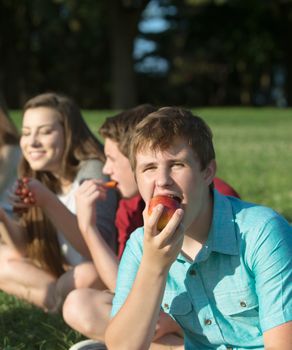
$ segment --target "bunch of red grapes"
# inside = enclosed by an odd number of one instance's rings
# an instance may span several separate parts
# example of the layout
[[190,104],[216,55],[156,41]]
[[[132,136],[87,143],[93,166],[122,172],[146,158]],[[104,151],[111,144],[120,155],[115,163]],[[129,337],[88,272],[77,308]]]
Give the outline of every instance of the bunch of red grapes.
[[[27,204],[35,204],[35,199],[33,194],[30,190],[28,185],[29,179],[30,178],[24,177],[22,179],[18,179],[17,182],[17,187],[15,191],[15,193],[20,199],[22,203]],[[19,213],[25,211],[23,208],[14,208],[14,211]]]

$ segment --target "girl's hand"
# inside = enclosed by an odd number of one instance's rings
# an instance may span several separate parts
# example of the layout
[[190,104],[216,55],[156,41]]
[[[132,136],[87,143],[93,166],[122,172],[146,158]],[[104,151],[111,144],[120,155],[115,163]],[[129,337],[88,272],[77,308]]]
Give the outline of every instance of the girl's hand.
[[97,200],[105,200],[106,196],[107,189],[100,180],[92,179],[88,179],[83,181],[78,189],[75,194],[76,206],[76,213],[80,230],[84,234],[88,229],[90,227],[96,226],[96,208],[95,204]]
[[47,199],[51,192],[48,188],[39,181],[37,179],[25,177],[17,180],[14,186],[12,191],[9,196],[13,209],[16,213],[20,214],[27,211],[29,207],[35,206],[39,206],[41,207],[45,205]]
[[35,199],[33,194],[30,189],[28,184],[30,180],[29,178],[25,177],[17,180],[12,189],[12,190],[9,194],[9,199],[12,205],[14,213],[20,214],[27,211],[30,206],[35,205]]

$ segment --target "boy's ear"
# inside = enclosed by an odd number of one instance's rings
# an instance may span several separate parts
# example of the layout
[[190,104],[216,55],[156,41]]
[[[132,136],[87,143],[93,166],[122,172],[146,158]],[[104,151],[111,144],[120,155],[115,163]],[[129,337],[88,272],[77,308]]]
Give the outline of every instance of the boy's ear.
[[206,168],[205,167],[204,174],[205,180],[208,186],[209,185],[212,183],[215,176],[217,167],[216,160],[214,159],[212,159]]

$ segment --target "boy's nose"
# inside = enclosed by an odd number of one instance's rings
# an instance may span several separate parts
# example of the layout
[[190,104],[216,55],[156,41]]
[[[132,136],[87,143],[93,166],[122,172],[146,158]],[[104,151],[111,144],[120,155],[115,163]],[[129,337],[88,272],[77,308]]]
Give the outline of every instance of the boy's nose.
[[108,162],[109,161],[106,161],[102,169],[103,174],[108,175],[110,175],[111,172],[110,169]]
[[166,170],[160,170],[162,171],[158,172],[156,181],[156,185],[160,187],[164,187],[169,185],[172,184],[173,181],[171,177],[169,172]]

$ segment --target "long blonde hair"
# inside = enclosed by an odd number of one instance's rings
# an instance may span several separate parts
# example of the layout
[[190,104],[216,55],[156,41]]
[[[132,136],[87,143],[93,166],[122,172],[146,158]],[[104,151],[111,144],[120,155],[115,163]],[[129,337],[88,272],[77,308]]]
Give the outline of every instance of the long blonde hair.
[[[29,100],[24,106],[23,113],[29,109],[41,107],[46,107],[56,111],[64,131],[65,146],[60,166],[61,175],[73,182],[80,167],[81,161],[89,159],[97,159],[104,161],[103,147],[99,140],[95,137],[88,127],[78,107],[73,100],[66,96],[52,92],[38,95]],[[57,236],[56,228],[54,226],[39,207],[32,207],[29,211],[23,214],[21,218],[21,224],[25,229],[29,243],[28,250],[29,257],[35,260],[44,268],[58,276],[64,272],[63,265],[63,259],[61,254]],[[34,171],[26,160],[23,156],[20,163],[19,172],[20,177],[35,177],[52,191],[57,194],[61,192],[61,184],[59,178],[55,177],[53,173],[46,171]]]

